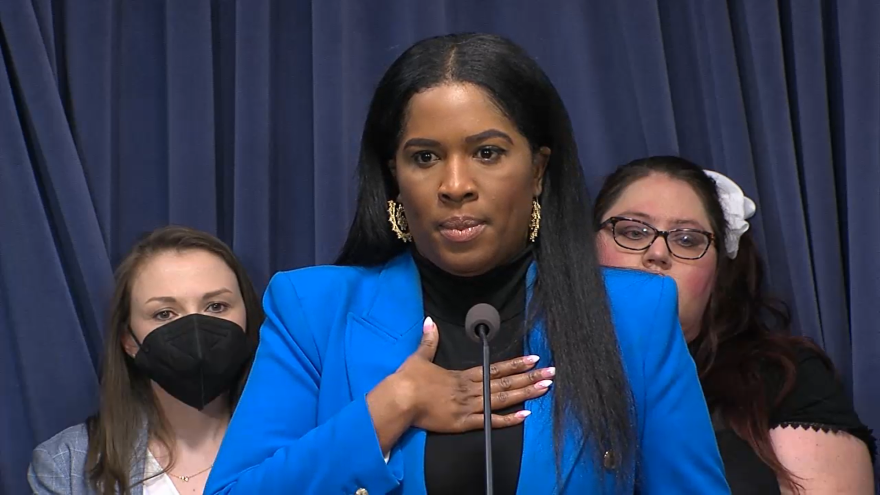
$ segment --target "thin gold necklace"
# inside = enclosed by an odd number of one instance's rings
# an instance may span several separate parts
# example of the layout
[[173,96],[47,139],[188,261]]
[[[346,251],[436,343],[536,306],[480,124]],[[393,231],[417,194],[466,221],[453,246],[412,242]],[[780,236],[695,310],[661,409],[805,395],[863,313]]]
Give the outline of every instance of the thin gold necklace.
[[213,467],[213,462],[211,465],[198,472],[188,476],[180,476],[169,472],[171,475],[185,482],[189,482],[191,478],[192,478],[199,475],[204,473],[209,470]]

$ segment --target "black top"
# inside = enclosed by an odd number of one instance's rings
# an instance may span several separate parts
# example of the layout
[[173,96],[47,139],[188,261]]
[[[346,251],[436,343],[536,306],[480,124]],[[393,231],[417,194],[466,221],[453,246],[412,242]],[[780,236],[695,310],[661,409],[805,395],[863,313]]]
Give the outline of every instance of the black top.
[[[498,309],[501,319],[501,329],[491,342],[490,356],[493,363],[522,356],[526,297],[525,278],[533,256],[530,248],[511,262],[476,277],[457,277],[442,271],[413,250],[413,254],[421,279],[425,313],[437,323],[440,337],[434,363],[446,369],[463,370],[482,365],[482,346],[467,338],[464,328],[465,317],[471,307],[479,303],[488,303]],[[457,434],[427,433],[425,457],[425,479],[428,494],[485,494],[484,440],[483,429]],[[492,430],[494,490],[497,495],[515,494],[518,483],[523,443],[523,425]],[[513,413],[522,409],[523,404],[495,411],[500,414]]]
[[[794,385],[789,393],[771,413],[770,427],[799,428],[838,432],[847,432],[862,440],[868,447],[872,460],[876,458],[876,444],[871,432],[859,419],[848,396],[832,370],[827,367],[822,359],[815,351],[802,347],[797,350],[798,359]],[[780,494],[780,489],[774,472],[762,462],[748,444],[727,427],[717,415],[713,415],[717,439],[732,495],[761,495]],[[777,368],[768,366],[764,371],[764,382],[770,397],[776,397],[781,389],[784,376]]]

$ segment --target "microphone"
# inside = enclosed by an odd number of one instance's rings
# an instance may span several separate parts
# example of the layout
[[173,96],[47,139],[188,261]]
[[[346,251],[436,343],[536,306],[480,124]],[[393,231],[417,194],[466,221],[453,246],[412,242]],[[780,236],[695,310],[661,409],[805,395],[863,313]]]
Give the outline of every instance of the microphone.
[[478,343],[482,343],[482,379],[484,403],[484,424],[486,491],[486,495],[493,495],[493,468],[491,431],[492,433],[491,412],[490,364],[489,342],[498,332],[500,328],[500,316],[497,310],[489,304],[482,303],[474,306],[467,313],[465,323],[465,330],[468,337]]

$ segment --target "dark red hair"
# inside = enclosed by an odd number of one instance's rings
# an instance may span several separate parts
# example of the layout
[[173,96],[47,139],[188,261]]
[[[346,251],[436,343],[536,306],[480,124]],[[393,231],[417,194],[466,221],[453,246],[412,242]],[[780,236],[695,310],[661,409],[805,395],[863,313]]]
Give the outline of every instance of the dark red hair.
[[[790,335],[790,313],[785,303],[765,293],[763,263],[750,233],[746,232],[740,239],[738,253],[734,260],[723,254],[717,256],[716,279],[708,305],[704,313],[700,333],[689,345],[710,411],[751,446],[760,459],[773,470],[779,479],[797,492],[800,488],[793,475],[781,463],[773,450],[770,435],[770,416],[772,411],[790,392],[795,382],[797,360],[796,349],[806,347],[816,352],[831,369],[831,363],[823,351],[810,340]],[[607,178],[596,200],[594,222],[597,230],[608,211],[625,189],[635,181],[653,174],[661,174],[688,183],[699,196],[709,218],[718,252],[725,253],[722,243],[726,236],[727,225],[714,181],[698,166],[680,157],[660,156],[636,160],[619,168]],[[779,370],[781,389],[766,390],[764,374],[768,366]]]

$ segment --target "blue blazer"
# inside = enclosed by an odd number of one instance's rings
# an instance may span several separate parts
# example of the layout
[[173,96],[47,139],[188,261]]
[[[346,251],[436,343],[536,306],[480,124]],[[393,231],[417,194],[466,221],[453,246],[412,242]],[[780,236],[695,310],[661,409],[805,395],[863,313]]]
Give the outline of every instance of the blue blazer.
[[[424,316],[419,275],[410,254],[404,254],[376,268],[321,266],[280,273],[274,276],[263,299],[267,317],[251,374],[232,419],[206,487],[205,494],[425,494],[424,455],[426,432],[413,426],[398,440],[386,465],[367,407],[365,395],[401,365],[420,343]],[[730,494],[703,393],[677,319],[677,293],[670,278],[631,271],[605,270],[605,280],[627,375],[630,381],[636,410],[642,494]],[[550,393],[525,403],[532,414],[524,423],[524,440],[518,493],[524,495],[592,493],[604,485],[603,493],[613,485],[613,474],[593,468],[582,442],[566,441],[561,464],[563,487],[557,490],[552,425],[552,387]],[[528,333],[527,352],[539,355],[544,367],[552,361],[540,327]],[[529,289],[535,277],[534,264],[529,275]]]
[[[28,469],[27,476],[32,493],[36,495],[94,495],[98,493],[91,485],[86,468],[89,436],[85,423],[66,429],[36,447],[32,455],[32,461]],[[139,432],[130,469],[129,480],[132,485],[129,495],[142,495],[148,440],[146,422]]]

